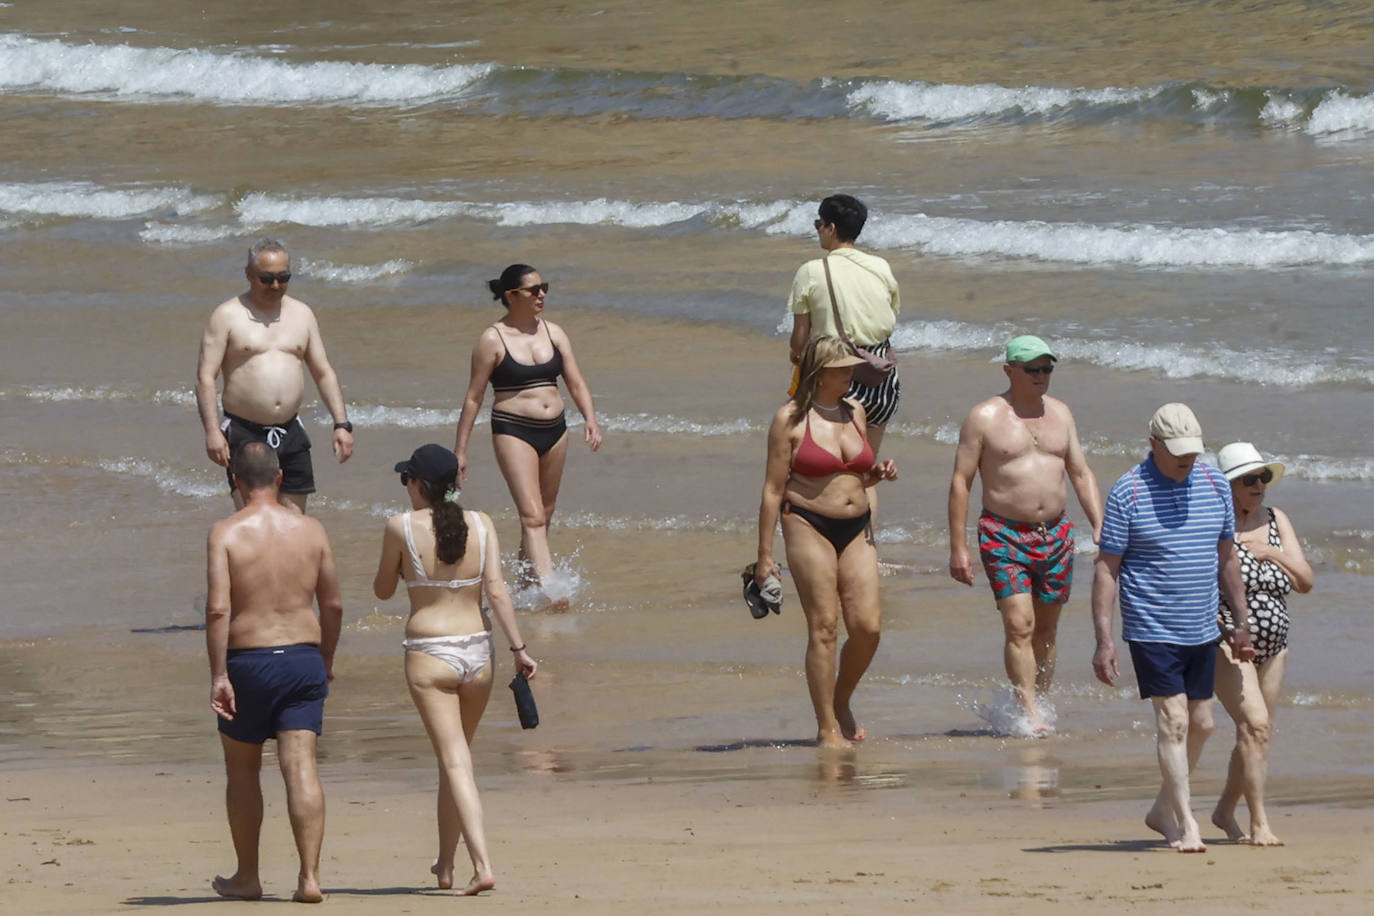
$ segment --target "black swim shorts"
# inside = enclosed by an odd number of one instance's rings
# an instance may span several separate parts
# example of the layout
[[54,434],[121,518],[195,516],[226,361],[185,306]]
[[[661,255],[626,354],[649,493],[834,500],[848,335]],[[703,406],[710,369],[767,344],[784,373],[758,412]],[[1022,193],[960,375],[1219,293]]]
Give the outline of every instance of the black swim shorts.
[[[266,426],[226,413],[221,423],[221,429],[228,442],[231,459],[242,445],[250,441],[265,442],[276,451],[283,474],[282,492],[290,494],[310,494],[316,491],[310,451],[312,442],[298,416],[293,417],[282,426]],[[232,472],[226,470],[231,493],[234,489]]]

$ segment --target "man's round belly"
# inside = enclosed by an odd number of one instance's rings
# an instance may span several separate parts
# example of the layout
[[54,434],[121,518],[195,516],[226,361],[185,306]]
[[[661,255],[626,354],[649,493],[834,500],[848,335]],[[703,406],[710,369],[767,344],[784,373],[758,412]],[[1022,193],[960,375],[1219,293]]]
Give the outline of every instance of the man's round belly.
[[259,424],[274,425],[286,422],[298,413],[304,393],[304,380],[299,360],[287,354],[277,354],[282,359],[271,359],[266,355],[261,355],[226,373],[222,402],[225,412]]

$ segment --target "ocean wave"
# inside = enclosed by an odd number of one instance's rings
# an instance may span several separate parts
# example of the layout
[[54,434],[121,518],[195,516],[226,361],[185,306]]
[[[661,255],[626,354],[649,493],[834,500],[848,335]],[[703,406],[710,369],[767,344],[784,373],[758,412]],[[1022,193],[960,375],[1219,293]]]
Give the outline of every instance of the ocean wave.
[[101,459],[94,462],[94,466],[111,474],[145,479],[157,483],[161,489],[191,498],[202,499],[227,496],[228,491],[227,484],[222,472],[217,473],[208,471],[200,475],[192,476],[162,463],[134,457],[125,457],[114,459]]
[[713,205],[672,202],[634,202],[601,198],[588,200],[487,202],[411,199],[388,197],[281,197],[253,191],[233,205],[240,222],[252,226],[286,223],[319,227],[366,227],[428,222],[459,217],[475,218],[510,227],[552,224],[592,225],[617,225],[632,228],[659,228],[731,208]]
[[16,398],[57,403],[73,401],[98,401],[121,402],[136,401],[192,407],[195,403],[194,391],[190,389],[159,389],[151,392],[146,389],[124,388],[105,386],[80,386],[40,385],[36,386],[18,386],[7,389],[0,389],[0,399]]
[[925,253],[955,257],[988,256],[1091,265],[1132,265],[1145,267],[1210,268],[1278,268],[1311,265],[1360,265],[1374,262],[1374,236],[1337,234],[1307,230],[1267,230],[1246,228],[1162,226],[1147,224],[1108,226],[1083,223],[993,220],[889,214],[864,237],[875,248],[918,248]]
[[892,121],[917,119],[940,122],[982,119],[1009,114],[1042,116],[1062,111],[1072,106],[1117,107],[1146,100],[1164,91],[1164,87],[1141,88],[1137,87],[1092,89],[1080,88],[1068,89],[1034,86],[1014,88],[991,84],[960,85],[885,81],[867,83],[852,90],[846,97],[851,105],[880,119]]
[[[1121,265],[1173,268],[1239,268],[1268,269],[1315,265],[1362,265],[1374,263],[1374,235],[1348,235],[1305,229],[1166,226],[1142,223],[1123,225],[975,219],[887,212],[865,233],[865,242],[878,249],[916,248],[928,255],[1022,259],[1096,266]],[[322,227],[370,228],[466,217],[512,227],[555,224],[619,226],[638,229],[660,229],[697,219],[704,220],[703,229],[730,228],[803,238],[813,233],[814,203],[797,201],[629,201],[601,198],[587,200],[486,202],[375,197],[283,197],[253,191],[233,205],[245,228],[284,223]]]
[[748,419],[739,419],[724,421],[700,421],[669,415],[640,413],[629,415],[602,415],[599,422],[603,429],[619,432],[676,435],[686,435],[694,437],[716,437],[760,433],[766,428],[762,425]]
[[[1121,341],[1054,338],[1052,344],[1060,355],[1120,371],[1150,371],[1175,379],[1208,377],[1254,383],[1301,387],[1336,383],[1374,385],[1374,369],[1341,365],[1333,361],[1324,361],[1305,354],[1233,349],[1222,345],[1142,344]],[[988,351],[996,355],[1006,339],[1021,331],[1015,325],[973,325],[955,321],[901,323],[892,333],[893,346],[900,350]]]
[[1350,135],[1367,135],[1374,132],[1374,97],[1353,97],[1338,91],[1332,93],[1316,106],[1306,124],[1305,131],[1313,136]]
[[[1114,340],[1091,340],[1071,338],[1053,338],[1051,344],[1059,355],[1120,371],[1153,371],[1169,378],[1213,378],[1300,388],[1330,383],[1374,385],[1374,369],[1346,365],[1311,355],[1269,350],[1238,350],[1219,344],[1194,345],[1178,344],[1143,344]],[[897,350],[999,351],[1006,339],[1022,331],[1013,325],[975,325],[948,320],[928,322],[911,322],[898,325],[891,337]]]
[[180,225],[149,221],[139,233],[140,241],[151,244],[202,244],[234,236],[242,233],[242,227],[234,225]]
[[83,181],[66,182],[22,182],[0,183],[0,212],[25,216],[88,218],[117,220],[159,212],[168,212],[183,216],[205,211],[221,204],[222,198],[192,192],[188,189],[171,187],[111,189]]
[[403,259],[392,259],[373,265],[343,265],[321,260],[316,260],[301,258],[299,264],[299,269],[302,274],[324,281],[346,284],[361,284],[369,281],[394,277],[411,271],[415,266],[414,262]]
[[0,90],[53,91],[125,100],[196,100],[224,104],[339,103],[363,105],[424,103],[455,97],[488,74],[493,67],[489,63],[444,66],[396,65],[326,61],[300,63],[236,53],[162,47],[80,44],[11,35],[0,35]]
[[[73,42],[12,33],[0,35],[0,90],[65,93],[105,101],[179,104],[189,100],[225,105],[299,104],[408,107],[458,101],[469,111],[537,117],[582,117],[608,115],[640,119],[762,119],[782,121],[849,117],[899,125],[1008,125],[1060,120],[1090,124],[1112,119],[1161,118],[1208,125],[1231,124],[1242,130],[1258,125],[1328,137],[1374,132],[1374,98],[1353,87],[1217,87],[1204,84],[1162,83],[1143,86],[1069,87],[1046,85],[952,84],[884,79],[818,79],[802,82],[760,74],[732,75],[590,68],[505,66],[487,62],[397,65],[358,61],[287,59],[301,51],[288,44],[249,49],[204,49]],[[472,47],[473,41],[409,46],[442,49]],[[331,50],[367,50],[367,45],[344,45]]]

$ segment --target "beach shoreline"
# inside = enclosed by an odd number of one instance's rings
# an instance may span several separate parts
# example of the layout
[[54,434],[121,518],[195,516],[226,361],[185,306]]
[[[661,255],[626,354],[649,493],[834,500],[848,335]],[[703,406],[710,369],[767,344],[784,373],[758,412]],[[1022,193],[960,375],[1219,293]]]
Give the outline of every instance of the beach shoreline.
[[[1103,905],[1149,911],[1205,906],[1207,912],[1362,912],[1374,903],[1368,809],[1326,802],[1278,807],[1277,828],[1290,844],[1278,851],[1217,842],[1215,829],[1204,830],[1208,851],[1195,857],[1174,853],[1140,823],[1143,799],[1036,805],[993,791],[908,790],[857,783],[765,779],[721,782],[562,780],[555,774],[528,774],[482,787],[498,884],[481,906],[520,912],[534,906],[553,912],[804,912],[903,911],[1048,913]],[[0,851],[10,866],[6,909],[27,914],[120,912],[174,904],[182,913],[222,904],[209,889],[209,878],[232,867],[232,850],[222,816],[222,772],[211,764],[139,764],[0,772],[6,816]],[[431,772],[403,776],[353,764],[324,765],[322,773],[329,811],[321,873],[330,911],[364,913],[395,905],[419,914],[454,905],[450,894],[431,888],[427,869],[433,854]],[[293,887],[295,862],[279,783],[264,772],[263,878],[268,901],[285,901]]]

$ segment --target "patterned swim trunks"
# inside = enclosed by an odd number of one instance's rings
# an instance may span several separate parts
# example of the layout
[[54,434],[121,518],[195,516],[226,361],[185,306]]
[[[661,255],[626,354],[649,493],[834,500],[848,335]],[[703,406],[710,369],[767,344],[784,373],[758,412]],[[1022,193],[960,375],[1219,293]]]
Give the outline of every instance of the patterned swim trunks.
[[978,520],[978,539],[982,562],[997,601],[1016,594],[1030,593],[1033,599],[1043,604],[1063,604],[1068,600],[1073,576],[1074,541],[1072,524],[1065,515],[1043,523],[1028,523],[1004,518],[985,510]]

